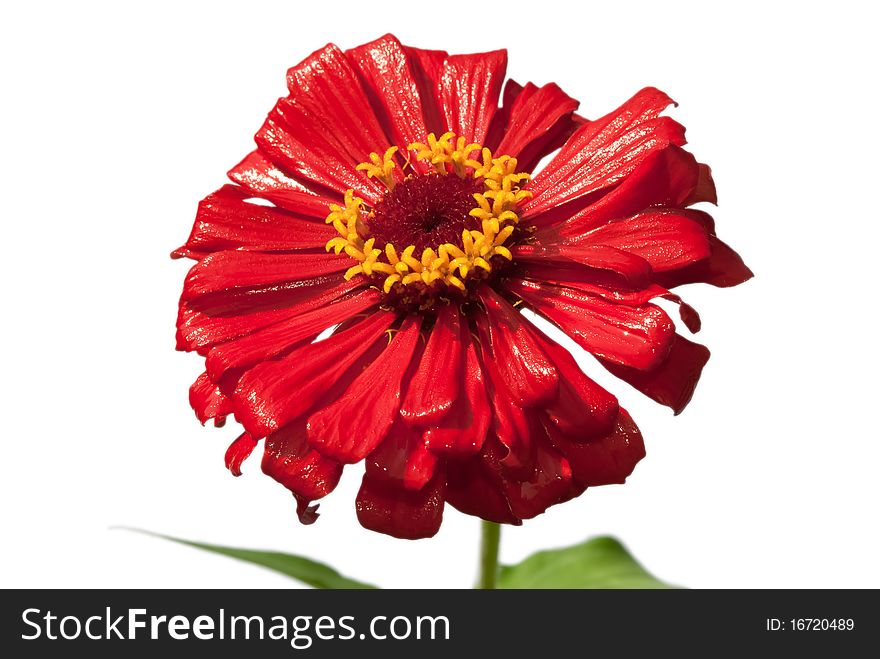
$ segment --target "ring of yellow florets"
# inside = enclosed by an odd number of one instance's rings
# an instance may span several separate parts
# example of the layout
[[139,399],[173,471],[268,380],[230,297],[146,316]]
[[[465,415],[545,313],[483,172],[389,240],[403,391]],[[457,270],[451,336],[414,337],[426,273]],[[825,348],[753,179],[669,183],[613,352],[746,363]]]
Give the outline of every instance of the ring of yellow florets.
[[[344,252],[357,262],[345,274],[346,281],[360,274],[369,276],[384,275],[383,289],[386,294],[396,289],[435,287],[465,290],[468,278],[482,277],[493,270],[492,259],[497,256],[509,261],[513,257],[505,243],[511,237],[519,220],[517,205],[531,197],[531,193],[521,187],[530,180],[530,174],[516,172],[517,159],[504,155],[494,159],[489,149],[448,132],[437,139],[433,133],[427,136],[427,143],[412,143],[408,147],[416,159],[430,164],[438,175],[454,175],[482,180],[484,191],[474,194],[475,206],[469,214],[480,222],[480,229],[463,229],[459,244],[447,243],[425,248],[418,256],[414,245],[375,245],[375,238],[369,236],[368,220],[374,212],[349,189],[344,196],[344,205],[331,204],[326,222],[333,225],[339,234],[326,244],[327,251]],[[359,164],[356,169],[381,182],[391,191],[398,182],[395,172],[398,147],[392,146],[381,156],[375,152],[370,154],[370,161]]]

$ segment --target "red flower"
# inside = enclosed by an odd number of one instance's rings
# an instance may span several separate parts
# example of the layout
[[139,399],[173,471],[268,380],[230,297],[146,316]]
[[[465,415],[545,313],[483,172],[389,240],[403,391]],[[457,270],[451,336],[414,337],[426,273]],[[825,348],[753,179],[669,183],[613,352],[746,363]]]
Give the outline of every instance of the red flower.
[[[202,200],[189,241],[173,254],[195,259],[180,300],[177,347],[204,355],[207,369],[191,388],[191,402],[201,422],[233,414],[246,431],[227,451],[226,464],[235,474],[260,439],[265,439],[262,470],[295,493],[302,522],[315,521],[314,501],[334,490],[344,465],[365,461],[366,471],[357,500],[358,518],[366,528],[405,538],[431,537],[439,528],[444,504],[491,521],[518,524],[592,486],[623,482],[644,454],[642,435],[616,399],[586,376],[569,353],[521,315],[517,307],[527,308],[557,325],[612,373],[678,414],[688,403],[710,351],[676,333],[673,321],[650,300],[660,297],[679,303],[683,325],[698,331],[698,314],[668,289],[694,281],[730,287],[752,276],[737,254],[717,238],[711,216],[687,206],[716,199],[709,168],[683,149],[685,128],[661,113],[672,101],[658,89],[645,88],[612,113],[591,122],[573,113],[579,104],[555,85],[505,84],[506,51],[461,56],[406,47],[391,35],[345,52],[330,44],[288,71],[289,96],[279,100],[256,135],[257,148],[228,174],[234,182]],[[545,167],[530,177],[540,159],[559,149]],[[316,337],[332,326],[332,335],[316,342]]]

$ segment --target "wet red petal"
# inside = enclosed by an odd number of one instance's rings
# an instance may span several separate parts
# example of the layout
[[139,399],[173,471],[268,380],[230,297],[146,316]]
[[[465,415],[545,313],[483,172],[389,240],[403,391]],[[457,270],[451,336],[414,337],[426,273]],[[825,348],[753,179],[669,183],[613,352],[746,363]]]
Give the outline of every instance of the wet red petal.
[[238,249],[257,251],[282,251],[306,249],[322,249],[328,240],[336,234],[332,226],[277,209],[246,202],[248,195],[244,190],[235,186],[227,185],[203,200],[200,204],[191,234],[185,245],[172,254],[176,257],[185,256],[198,259],[211,252]]
[[683,127],[668,117],[658,116],[673,100],[655,88],[645,88],[615,111],[578,129],[553,159],[535,178],[529,186],[535,196],[523,206],[528,215],[533,215],[613,185],[628,175],[647,157],[671,144],[680,145],[685,143]]
[[354,71],[342,51],[331,44],[315,52],[298,65],[288,71],[289,96],[279,100],[255,138],[263,153],[280,166],[298,176],[341,193],[351,187],[373,204],[379,199],[384,189],[377,181],[363,176],[353,167],[366,159],[370,152],[387,148],[387,140]]
[[647,371],[626,367],[600,360],[609,371],[655,401],[671,408],[677,415],[685,408],[692,396],[700,377],[703,368],[709,359],[710,353],[706,347],[692,342],[676,334],[666,359],[654,368]]
[[523,276],[540,281],[569,281],[582,282],[614,288],[642,288],[649,285],[652,275],[650,264],[639,255],[626,252],[615,247],[604,245],[576,245],[563,243],[547,246],[527,244],[517,246],[511,249],[514,258],[522,267]]
[[558,374],[526,326],[527,322],[513,306],[487,286],[482,286],[477,292],[486,314],[477,314],[476,320],[481,336],[484,361],[491,360],[494,367],[498,369],[500,380],[496,385],[505,387],[512,399],[518,404],[524,406],[534,405],[552,399],[556,392],[558,381]]
[[450,411],[444,416],[437,426],[429,427],[424,433],[425,444],[434,452],[449,453],[455,455],[479,453],[486,436],[492,416],[486,389],[486,378],[480,365],[474,342],[471,337],[469,328],[465,325],[462,329],[461,374],[463,381],[460,387],[461,395],[457,396]]
[[507,284],[508,289],[518,295],[536,311],[556,324],[586,350],[605,359],[644,370],[652,369],[664,360],[675,337],[674,325],[663,310],[652,304],[632,307],[611,303],[602,298],[573,289],[542,283],[511,280]]
[[351,267],[352,259],[345,254],[339,255],[319,253],[313,254],[268,254],[234,250],[212,253],[194,265],[187,274],[181,299],[190,300],[200,296],[256,287],[271,287],[283,285],[293,288],[295,283],[331,274],[343,272]]
[[496,110],[506,71],[507,59],[506,49],[484,53],[447,56],[437,81],[437,97],[447,129],[478,143],[482,143]]
[[250,455],[257,444],[257,440],[255,440],[247,433],[243,433],[229,446],[225,454],[225,466],[229,469],[233,476],[241,476],[241,465]]
[[265,156],[257,150],[249,154],[237,165],[228,172],[229,178],[254,195],[271,201],[281,208],[308,217],[323,220],[329,212],[328,205],[338,200],[320,195],[284,173]]
[[425,427],[436,424],[448,413],[458,395],[461,377],[462,346],[458,307],[452,304],[441,306],[426,346],[407,383],[406,393],[400,408],[400,415],[408,424]]
[[338,276],[319,278],[299,287],[285,290],[247,291],[241,294],[219,295],[210,300],[202,299],[196,302],[181,301],[177,322],[177,348],[181,350],[197,350],[204,354],[211,346],[248,334],[330,303],[361,285],[359,281],[340,282]]
[[368,529],[403,539],[417,539],[431,537],[439,530],[444,506],[444,475],[439,473],[426,486],[419,490],[408,490],[385,481],[374,480],[365,474],[356,501],[357,517],[362,526]]
[[308,422],[308,433],[311,444],[326,455],[344,463],[358,462],[377,447],[387,434],[399,410],[401,399],[401,381],[408,368],[420,334],[421,316],[408,316],[395,334],[388,348],[361,373],[337,400],[310,416]]
[[298,421],[288,425],[266,437],[262,465],[262,471],[291,491],[306,503],[323,497],[330,493],[338,484],[343,468],[341,464],[323,456],[313,449],[308,442],[304,421]]
[[395,315],[390,312],[375,312],[365,319],[322,341],[301,347],[280,360],[263,362],[244,374],[239,381],[233,396],[237,418],[253,436],[262,437],[281,428],[300,416],[309,413],[336,381],[370,349],[388,326],[393,322]]
[[[425,123],[421,93],[407,54],[400,42],[390,34],[346,52],[347,57],[359,74],[364,89],[391,144],[404,147],[411,143],[424,141],[429,131]],[[410,163],[418,169],[431,167],[419,159]],[[378,150],[381,145],[377,145],[374,150]]]

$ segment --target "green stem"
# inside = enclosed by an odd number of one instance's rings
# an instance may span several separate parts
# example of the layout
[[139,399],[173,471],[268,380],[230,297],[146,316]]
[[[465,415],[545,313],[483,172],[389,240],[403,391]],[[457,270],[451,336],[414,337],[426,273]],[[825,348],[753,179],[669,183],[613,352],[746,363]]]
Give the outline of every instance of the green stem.
[[497,579],[499,568],[498,558],[500,542],[500,534],[501,528],[499,524],[487,521],[482,521],[481,530],[480,570],[477,588],[482,589],[495,589],[497,585]]

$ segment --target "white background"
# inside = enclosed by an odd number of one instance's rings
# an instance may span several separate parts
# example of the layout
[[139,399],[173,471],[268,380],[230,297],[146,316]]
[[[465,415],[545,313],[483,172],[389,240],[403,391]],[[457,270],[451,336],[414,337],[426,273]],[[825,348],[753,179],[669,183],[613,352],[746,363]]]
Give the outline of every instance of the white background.
[[474,579],[478,521],[450,510],[435,539],[406,543],[360,529],[353,510],[360,468],[350,469],[339,489],[321,504],[322,518],[311,528],[297,524],[291,497],[251,460],[238,480],[224,471],[223,452],[237,429],[201,428],[187,405],[187,388],[201,369],[198,357],[174,352],[175,305],[188,264],[169,260],[168,253],[186,239],[198,200],[225,182],[224,173],[251,149],[253,134],[285,86],[285,70],[328,41],[350,48],[390,31],[409,44],[461,53],[509,47],[509,73],[519,81],[558,82],[591,118],[608,112],[644,85],[657,85],[681,103],[672,115],[687,126],[691,149],[713,168],[719,190],[718,233],[741,253],[757,277],[735,290],[693,286],[681,291],[703,314],[704,331],[696,338],[714,351],[691,406],[679,418],[599,373],[634,416],[646,437],[648,455],[625,486],[599,488],[503,534],[502,560],[515,562],[537,549],[570,544],[596,534],[617,534],[649,569],[667,581],[692,587],[880,587],[878,523],[877,326],[878,164],[876,19],[864,3],[733,3],[723,10],[710,3],[487,3],[465,2],[163,3],[5,3],[0,21],[2,220],[2,442],[0,586],[155,587],[288,587],[292,582],[265,570],[108,527],[129,525],[216,543],[299,552],[325,561],[356,578],[397,587],[468,587]]

